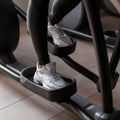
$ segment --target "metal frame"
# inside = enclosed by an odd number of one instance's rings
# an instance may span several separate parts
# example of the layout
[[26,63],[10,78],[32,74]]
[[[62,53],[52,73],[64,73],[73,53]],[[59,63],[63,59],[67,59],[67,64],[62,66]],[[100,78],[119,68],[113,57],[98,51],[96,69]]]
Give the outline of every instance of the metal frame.
[[111,113],[113,110],[112,93],[111,84],[110,85],[111,77],[110,70],[108,60],[107,52],[106,48],[105,43],[103,32],[102,26],[100,20],[99,14],[95,3],[95,0],[89,1],[91,0],[84,0],[84,2],[87,14],[90,27],[91,33],[93,37],[93,41],[95,48],[97,60],[98,66],[99,76],[100,74],[99,78],[101,86],[101,94],[102,98],[103,110],[105,113]]
[[[102,113],[99,113],[101,110],[100,111],[96,111],[93,118],[91,119],[100,120],[116,120],[120,119],[120,116],[118,111],[117,114],[112,115],[115,111],[113,107],[113,98],[112,94],[111,81],[113,81],[113,77],[116,73],[116,68],[118,64],[120,57],[119,50],[120,52],[120,31],[119,29],[119,34],[117,40],[110,62],[110,64],[108,60],[107,49],[105,44],[105,40],[103,32],[103,30],[100,18],[99,13],[97,9],[96,1],[94,0],[84,0],[85,7],[89,24],[93,40],[93,42],[96,54],[97,64],[98,67],[99,77],[87,70],[85,68],[74,61],[69,57],[68,56],[63,58],[62,59],[73,68],[84,75],[89,78],[94,78],[91,80],[95,83],[98,82],[99,79],[100,83],[101,95],[102,101]],[[110,117],[106,117],[106,113],[108,116]],[[96,110],[97,107],[94,106]],[[104,114],[103,115],[103,116],[100,115]],[[82,69],[82,73],[81,71]]]

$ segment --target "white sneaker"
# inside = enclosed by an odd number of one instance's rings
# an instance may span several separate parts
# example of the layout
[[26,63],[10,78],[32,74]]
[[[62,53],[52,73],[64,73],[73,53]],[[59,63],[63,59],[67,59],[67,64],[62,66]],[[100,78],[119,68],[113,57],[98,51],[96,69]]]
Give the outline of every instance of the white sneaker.
[[56,63],[52,62],[52,63],[47,64],[40,69],[39,67],[38,69],[38,65],[37,63],[36,71],[34,75],[34,82],[38,84],[42,84],[43,86],[44,87],[50,90],[53,90],[62,88],[66,86],[67,84],[60,76],[60,75],[56,73]]
[[64,47],[68,46],[72,44],[72,41],[68,35],[59,27],[51,25],[49,25],[48,28],[48,33],[53,39],[54,44],[60,46],[60,47]]

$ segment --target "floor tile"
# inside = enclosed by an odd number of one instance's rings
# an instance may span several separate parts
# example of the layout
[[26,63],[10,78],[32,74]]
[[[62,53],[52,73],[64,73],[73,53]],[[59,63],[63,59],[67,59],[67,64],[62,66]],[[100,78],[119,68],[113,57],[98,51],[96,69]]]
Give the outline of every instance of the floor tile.
[[63,112],[54,117],[48,120],[78,120],[68,115],[67,113]]
[[81,75],[77,75],[79,76],[75,76],[76,82],[77,80],[77,93],[81,96],[85,97],[86,98],[92,95],[93,94],[95,94],[97,92],[96,87],[96,86],[93,82],[82,76],[81,78]]
[[40,97],[36,95],[33,95],[23,100],[18,102],[18,103],[13,104],[13,105],[8,107],[1,110],[0,111],[0,119],[3,120],[47,120],[51,118],[52,118],[58,114],[62,112],[63,111],[61,111],[55,107],[50,104],[49,103],[49,102],[41,97]]
[[0,109],[2,109],[8,106],[21,100],[33,94],[33,93],[28,90],[20,85],[21,84],[17,82],[8,77],[3,74],[0,75],[0,76],[2,79],[0,81]]
[[77,40],[77,44],[75,52],[73,54],[69,55],[79,63],[84,66],[88,68],[96,64],[95,55],[94,48],[92,42],[90,42],[83,40],[79,41],[81,40]]

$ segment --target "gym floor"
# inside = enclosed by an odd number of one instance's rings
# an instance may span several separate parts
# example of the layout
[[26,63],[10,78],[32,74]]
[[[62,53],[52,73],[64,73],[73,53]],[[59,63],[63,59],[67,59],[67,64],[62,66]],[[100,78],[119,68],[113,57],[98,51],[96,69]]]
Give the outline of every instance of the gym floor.
[[[28,90],[20,85],[19,83],[15,81],[11,78],[1,73],[0,74],[0,120],[80,120],[73,114],[72,114],[66,109],[55,103],[50,102]],[[57,71],[68,76],[70,76],[76,79],[77,81],[77,89],[78,89],[77,93],[85,98],[89,100],[97,105],[101,106],[101,99],[100,95],[97,91],[95,85],[85,77],[75,71],[67,65],[60,59],[50,54],[51,60],[51,61],[55,61],[57,64]],[[28,34],[27,33],[26,24],[21,18],[20,21],[20,41],[18,46],[15,52],[13,53],[15,54],[17,59],[22,63],[28,65],[35,65],[37,61],[36,57],[31,40]],[[70,55],[77,61],[88,68],[89,69],[94,72],[97,73],[97,68],[95,56],[94,49],[92,42],[83,40],[78,40],[77,43],[76,51],[72,54]],[[116,28],[120,22],[120,19],[110,17],[106,17],[102,19],[104,29],[111,28]],[[113,99],[115,108],[120,109],[120,92],[119,94],[120,88],[120,78],[113,92]],[[112,51],[112,49],[108,48],[108,54],[110,58]],[[117,68],[117,69],[120,74],[120,63]],[[77,39],[79,38],[74,38]]]

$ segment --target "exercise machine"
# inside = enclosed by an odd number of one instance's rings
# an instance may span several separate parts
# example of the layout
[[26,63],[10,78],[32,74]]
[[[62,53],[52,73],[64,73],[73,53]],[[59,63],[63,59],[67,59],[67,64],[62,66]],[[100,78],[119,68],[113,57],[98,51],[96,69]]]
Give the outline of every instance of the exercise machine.
[[[0,45],[0,60],[1,58],[0,66],[0,70],[8,74],[13,77],[18,81],[25,87],[37,94],[49,100],[54,102],[58,102],[60,104],[64,103],[65,104],[69,107],[69,105],[71,109],[78,117],[82,116],[84,120],[119,120],[120,118],[120,111],[114,108],[113,105],[112,89],[115,88],[117,81],[119,77],[119,73],[116,72],[116,68],[118,64],[120,56],[119,52],[120,46],[120,30],[119,30],[117,38],[117,42],[113,51],[111,58],[109,63],[108,59],[106,47],[103,31],[99,15],[99,13],[97,10],[97,6],[95,0],[84,0],[84,2],[89,24],[90,26],[90,30],[92,34],[94,47],[95,47],[99,76],[92,72],[80,64],[76,62],[71,58],[68,56],[73,52],[74,52],[76,44],[76,40],[73,40],[73,44],[65,48],[57,47],[53,44],[52,39],[51,37],[48,37],[48,43],[49,51],[53,54],[61,58],[66,63],[81,74],[85,75],[90,80],[96,84],[97,88],[101,95],[102,101],[102,107],[98,107],[98,106],[91,103],[87,100],[76,94],[75,95],[76,89],[76,83],[74,79],[60,74],[67,83],[68,81],[69,85],[64,88],[56,90],[48,90],[42,87],[42,85],[38,85],[33,82],[33,75],[35,71],[36,67],[24,67],[19,64],[13,54],[14,49],[15,50],[18,43],[19,35],[19,27],[17,15],[13,4],[11,0],[1,0],[0,3],[3,7],[0,7],[0,14],[2,15],[1,20],[2,21],[6,20],[4,23],[0,23],[0,41],[2,45],[1,47]],[[6,19],[8,17],[12,18],[7,21]],[[61,53],[65,52],[65,54],[64,55]],[[12,31],[6,31],[10,29]],[[11,36],[7,36],[8,33]],[[8,39],[12,39],[9,42]],[[1,28],[2,24],[4,26]],[[6,30],[3,32],[4,28]]]

